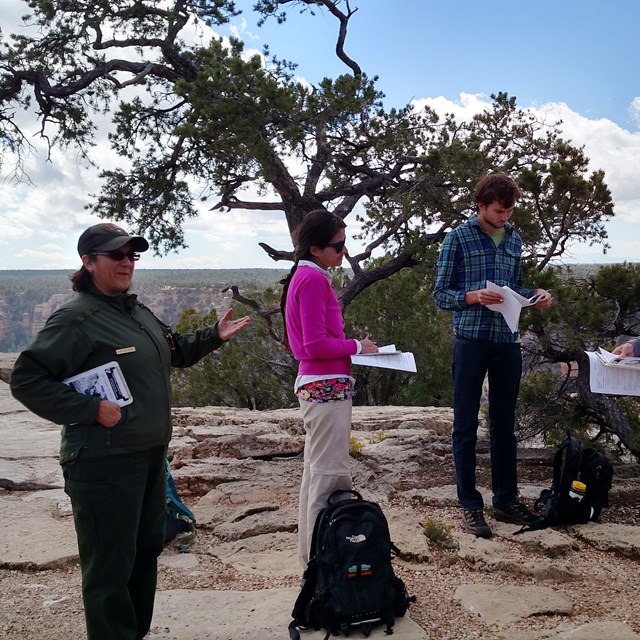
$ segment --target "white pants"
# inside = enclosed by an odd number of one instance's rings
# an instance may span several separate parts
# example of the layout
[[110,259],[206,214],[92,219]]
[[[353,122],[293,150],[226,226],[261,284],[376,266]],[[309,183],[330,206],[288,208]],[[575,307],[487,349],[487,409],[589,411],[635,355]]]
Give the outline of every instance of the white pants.
[[298,554],[301,565],[305,570],[309,559],[313,529],[317,515],[327,504],[327,499],[332,492],[339,489],[348,490],[352,487],[350,468],[349,441],[351,428],[352,400],[343,400],[320,403],[314,403],[299,399],[305,430],[304,467],[300,491],[298,530]]

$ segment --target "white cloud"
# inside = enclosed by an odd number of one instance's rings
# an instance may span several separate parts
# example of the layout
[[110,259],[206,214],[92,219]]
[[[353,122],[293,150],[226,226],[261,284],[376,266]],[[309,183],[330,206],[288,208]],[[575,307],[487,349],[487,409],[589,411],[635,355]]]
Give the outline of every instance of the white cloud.
[[604,118],[592,120],[571,110],[565,103],[548,103],[540,107],[538,111],[563,120],[560,126],[564,136],[577,145],[584,146],[586,154],[590,159],[591,170],[604,169],[606,176],[606,181],[611,189],[616,208],[616,216],[640,223],[640,185],[637,179],[637,160],[640,155],[640,132],[630,132],[610,120]]
[[223,212],[217,210],[204,212],[200,217],[188,225],[190,229],[204,231],[211,239],[220,238],[239,238],[244,237],[249,238],[288,235],[288,231],[284,214],[280,212],[248,211],[243,210],[239,211]]
[[62,253],[61,248],[57,248],[57,251],[46,250],[44,244],[40,250],[25,249],[20,251],[15,254],[15,257],[37,258],[48,259],[62,259],[67,257]]
[[253,40],[259,40],[261,39],[259,35],[252,32],[247,29],[248,24],[246,18],[239,18],[238,23],[229,25],[229,29],[235,38],[245,41],[248,39]]
[[[605,170],[605,180],[611,191],[615,209],[615,219],[607,226],[612,247],[609,253],[612,261],[637,260],[640,256],[640,245],[635,239],[640,237],[640,182],[637,178],[638,162],[640,155],[640,131],[632,132],[605,118],[591,119],[574,111],[564,102],[551,102],[527,108],[533,113],[551,123],[561,120],[560,128],[563,137],[577,146],[584,146],[592,170]],[[442,97],[425,98],[412,102],[417,109],[428,105],[439,114],[451,113],[460,121],[468,120],[491,104],[490,98],[479,94],[461,93],[458,101],[452,101]],[[594,247],[580,245],[572,248],[575,260],[584,254],[594,255]],[[633,101],[640,115],[640,97]]]
[[629,110],[630,115],[635,124],[640,127],[640,97],[635,97],[632,101]]
[[481,94],[460,93],[460,98],[458,102],[452,101],[442,96],[416,99],[412,101],[414,108],[420,110],[427,106],[431,108],[440,115],[451,114],[459,121],[465,121],[469,120],[475,115],[486,109],[490,103],[488,97]]

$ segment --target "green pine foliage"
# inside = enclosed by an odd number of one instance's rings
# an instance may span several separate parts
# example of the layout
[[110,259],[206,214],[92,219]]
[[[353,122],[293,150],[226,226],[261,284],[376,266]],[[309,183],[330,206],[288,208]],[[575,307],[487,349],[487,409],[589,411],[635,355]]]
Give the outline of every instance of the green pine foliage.
[[611,350],[627,336],[636,336],[640,331],[640,264],[605,265],[595,270],[564,268],[547,269],[536,277],[541,286],[553,292],[555,303],[548,311],[524,311],[520,329],[529,329],[523,340],[525,368],[517,410],[519,429],[522,436],[538,435],[550,443],[558,442],[567,426],[584,439],[640,455],[639,441],[640,425],[640,398],[633,396],[618,397],[590,393],[589,364],[585,351],[592,351],[600,347]]
[[424,262],[413,268],[402,271],[385,280],[376,282],[360,294],[348,307],[345,312],[347,335],[357,337],[370,337],[380,345],[394,343],[399,350],[414,353],[418,373],[410,373],[372,367],[354,366],[353,371],[358,383],[356,400],[358,404],[396,405],[452,406],[451,364],[453,336],[450,314],[439,312],[431,298],[433,283],[433,271],[432,264]]
[[[296,406],[293,390],[296,369],[295,364],[287,350],[267,334],[265,323],[253,313],[249,314],[253,316],[251,325],[191,368],[172,370],[173,402],[175,406],[230,406],[259,410],[263,410]],[[201,327],[215,324],[218,318],[215,310],[205,315],[200,315],[192,309],[186,309],[182,313],[176,329],[182,333],[192,332]],[[248,312],[243,305],[234,305],[234,317],[240,317]],[[274,296],[272,290],[268,290],[262,295],[267,298]]]

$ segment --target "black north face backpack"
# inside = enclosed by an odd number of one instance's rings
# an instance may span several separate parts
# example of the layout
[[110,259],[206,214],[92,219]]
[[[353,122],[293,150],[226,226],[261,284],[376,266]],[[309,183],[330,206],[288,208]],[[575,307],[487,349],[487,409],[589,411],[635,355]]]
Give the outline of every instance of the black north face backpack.
[[554,458],[552,487],[542,491],[535,505],[535,510],[542,515],[540,521],[522,529],[525,531],[559,525],[584,524],[598,519],[603,507],[608,506],[608,494],[612,484],[613,468],[606,456],[593,448],[585,448],[567,429],[565,438],[559,446]]
[[[403,616],[414,597],[409,596],[402,580],[395,576],[391,563],[392,556],[400,552],[391,541],[387,521],[378,504],[363,499],[358,492],[338,490],[329,497],[327,506],[317,516],[312,537],[311,558],[303,577],[304,583],[293,609],[289,631],[290,639],[300,639],[298,628],[327,629],[325,640],[332,634],[348,634],[354,629],[359,629],[366,638],[375,624],[384,624],[386,634],[393,633],[394,618]],[[337,500],[346,493],[351,493],[353,497]]]

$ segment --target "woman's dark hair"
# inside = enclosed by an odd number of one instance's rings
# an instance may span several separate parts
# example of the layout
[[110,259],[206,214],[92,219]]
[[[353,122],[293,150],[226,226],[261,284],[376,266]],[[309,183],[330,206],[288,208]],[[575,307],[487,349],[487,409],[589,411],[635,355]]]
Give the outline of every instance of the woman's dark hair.
[[328,246],[337,233],[342,229],[346,228],[346,223],[338,216],[323,209],[317,209],[306,214],[302,221],[293,231],[294,249],[294,264],[290,272],[280,282],[283,286],[280,301],[284,332],[283,339],[284,343],[288,344],[285,317],[286,298],[290,282],[298,266],[299,260],[312,260],[311,247],[316,246],[322,249]]
[[84,292],[89,291],[91,287],[93,282],[92,277],[89,271],[83,265],[81,268],[69,276],[69,278],[72,283],[72,287],[73,291],[80,292]]
[[300,224],[294,229],[293,234],[295,249],[294,259],[296,264],[303,259],[311,260],[313,257],[310,251],[312,246],[316,246],[320,248],[326,248],[339,230],[346,228],[346,223],[338,216],[323,209],[318,209],[310,212],[305,216]]
[[521,192],[515,181],[505,174],[492,174],[483,177],[478,183],[475,190],[474,197],[475,202],[484,206],[488,206],[493,202],[497,202],[505,208],[510,208],[514,206],[517,199],[521,197]]
[[[72,286],[73,291],[80,292],[88,292],[93,286],[93,278],[90,272],[83,265],[81,268],[69,276]],[[93,254],[89,254],[89,259],[93,262],[97,257]],[[128,287],[123,293],[129,292],[130,288],[131,287]]]

